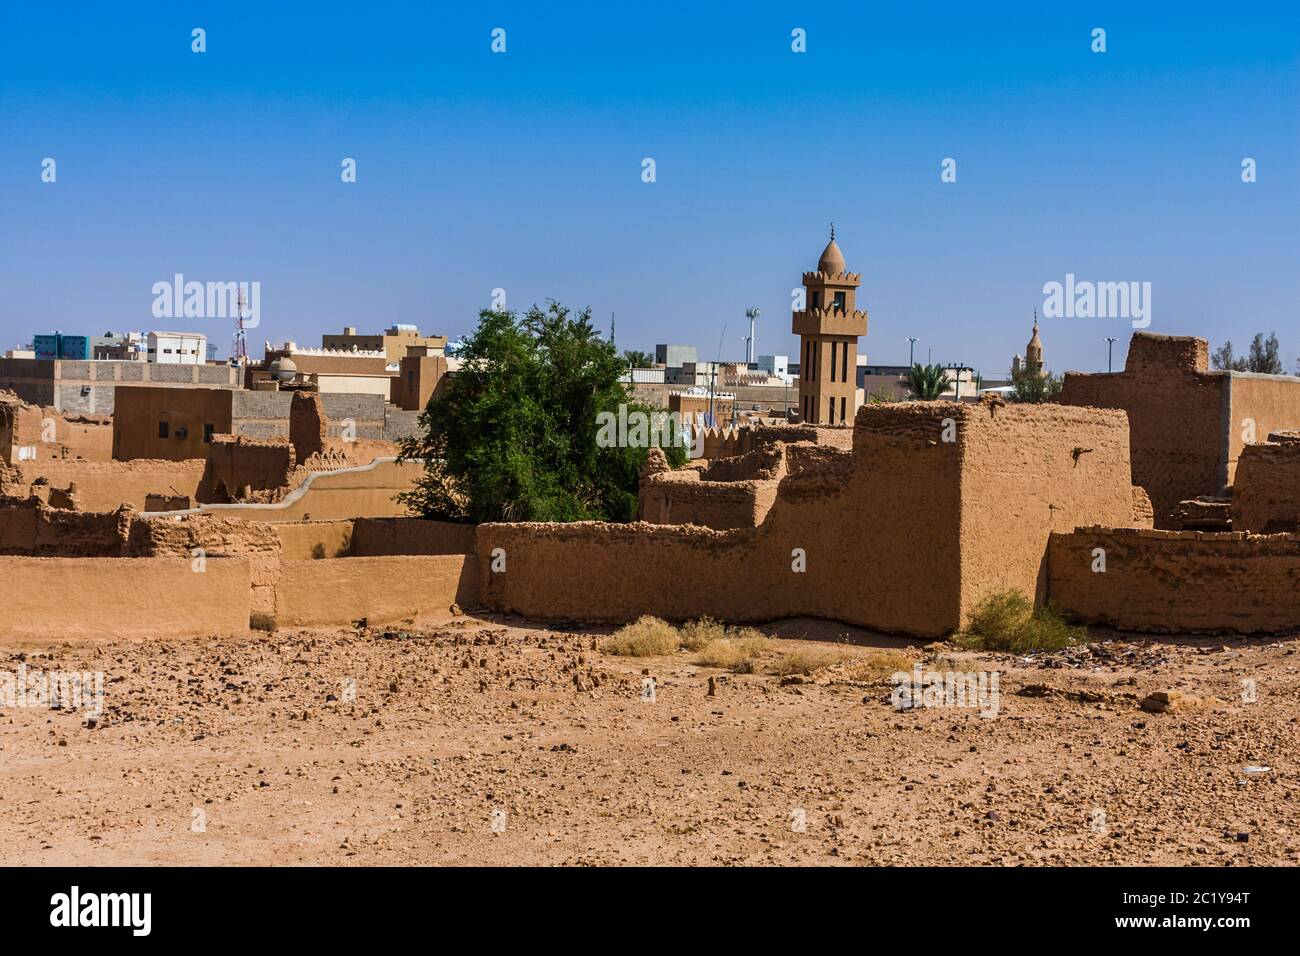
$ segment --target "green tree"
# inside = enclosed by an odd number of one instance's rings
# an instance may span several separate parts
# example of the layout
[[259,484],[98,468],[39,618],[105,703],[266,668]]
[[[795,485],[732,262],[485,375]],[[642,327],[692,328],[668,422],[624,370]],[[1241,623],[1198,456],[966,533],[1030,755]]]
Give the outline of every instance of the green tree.
[[653,363],[653,356],[646,352],[638,350],[625,350],[622,354],[624,367],[643,368],[649,368]]
[[[425,459],[425,471],[416,487],[401,496],[413,512],[429,518],[464,521],[629,521],[635,519],[640,471],[648,453],[648,447],[599,447],[596,439],[600,412],[655,412],[632,401],[619,379],[626,367],[614,348],[592,329],[589,310],[574,314],[554,301],[544,310],[534,306],[521,318],[511,312],[484,310],[461,352],[462,365],[442,394],[431,401],[419,418],[421,433],[403,442],[402,459]],[[685,462],[685,449],[677,445],[663,448],[671,465]]]
[[1247,362],[1247,371],[1271,374],[1283,374],[1283,368],[1279,354],[1279,343],[1275,333],[1271,332],[1266,340],[1261,333],[1257,333],[1252,341]]
[[1232,343],[1229,339],[1219,349],[1215,350],[1211,357],[1211,367],[1217,370],[1248,371],[1248,360],[1243,357],[1239,358],[1235,356]]
[[917,362],[903,378],[913,399],[926,401],[937,400],[948,387],[947,373],[942,365],[921,365]]
[[1056,402],[1062,389],[1062,378],[1046,371],[1038,372],[1022,368],[1012,372],[1012,384],[1013,390],[1010,396],[1014,402],[1031,403]]

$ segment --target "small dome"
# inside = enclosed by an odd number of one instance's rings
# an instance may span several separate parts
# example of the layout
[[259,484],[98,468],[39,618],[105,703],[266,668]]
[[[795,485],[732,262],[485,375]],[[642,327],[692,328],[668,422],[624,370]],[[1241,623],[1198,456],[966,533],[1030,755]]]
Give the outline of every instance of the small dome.
[[838,274],[846,271],[845,261],[832,233],[832,237],[822,253],[818,263],[818,272],[829,274]]
[[269,369],[277,380],[286,382],[290,381],[296,377],[297,371],[297,366],[290,357],[283,357],[272,362]]

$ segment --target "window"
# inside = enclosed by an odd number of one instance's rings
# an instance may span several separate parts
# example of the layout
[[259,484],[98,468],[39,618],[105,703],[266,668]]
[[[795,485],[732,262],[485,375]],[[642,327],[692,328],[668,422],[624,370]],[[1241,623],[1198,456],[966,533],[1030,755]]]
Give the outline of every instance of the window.
[[840,418],[842,424],[846,419],[846,398],[842,396],[840,400]]
[[180,439],[184,439],[187,437],[188,433],[187,427],[182,426],[175,429],[174,434],[175,438]]
[[210,423],[204,423],[203,428],[203,443],[211,443],[214,430],[214,425]]
[[820,291],[813,291],[811,294],[811,305],[814,310],[819,309],[821,304],[821,295]]
[[835,407],[834,396],[828,398],[828,424],[834,425],[835,421]]
[[160,421],[158,427],[158,437],[165,439],[169,437],[169,424],[165,421]]
[[843,291],[838,291],[834,293],[834,307],[835,311],[842,312],[846,310],[846,293]]
[[833,383],[836,379],[834,374],[836,366],[837,351],[838,343],[833,341],[831,347],[830,368],[830,379]]
[[847,362],[849,351],[848,344],[846,341],[843,345],[842,354],[842,368],[841,381],[847,382]]

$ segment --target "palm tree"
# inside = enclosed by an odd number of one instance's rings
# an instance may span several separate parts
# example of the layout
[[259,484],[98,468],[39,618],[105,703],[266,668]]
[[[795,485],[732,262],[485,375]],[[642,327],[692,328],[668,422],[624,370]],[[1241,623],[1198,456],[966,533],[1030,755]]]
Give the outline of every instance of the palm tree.
[[624,350],[623,355],[624,362],[635,368],[647,368],[651,366],[654,358],[648,353],[640,350]]
[[928,401],[938,400],[949,385],[945,368],[940,365],[927,365],[923,366],[918,363],[913,365],[905,377],[905,381],[913,399]]

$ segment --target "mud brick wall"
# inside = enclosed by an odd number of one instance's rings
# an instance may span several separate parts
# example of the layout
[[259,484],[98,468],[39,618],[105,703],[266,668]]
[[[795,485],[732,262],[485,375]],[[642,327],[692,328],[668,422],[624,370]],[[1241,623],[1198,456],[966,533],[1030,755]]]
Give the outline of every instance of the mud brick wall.
[[0,557],[0,579],[5,582],[6,612],[0,616],[0,638],[53,640],[102,639],[165,634],[171,637],[247,634],[250,611],[250,581],[248,559],[230,558],[209,561],[203,573],[195,573],[188,558],[56,558]]
[[334,626],[365,618],[371,623],[392,623],[424,616],[445,616],[453,604],[469,607],[477,604],[477,568],[469,555],[401,555],[381,557],[348,557],[324,561],[285,561],[276,594],[275,619],[276,627]]
[[209,466],[205,481],[206,486],[203,501],[229,501],[241,497],[245,488],[253,492],[277,489],[285,485],[296,463],[294,446],[285,438],[258,439],[220,434],[213,436],[208,453]]
[[4,484],[5,493],[21,496],[30,495],[32,483],[41,477],[60,489],[76,483],[79,508],[84,511],[112,511],[124,505],[144,511],[148,494],[181,495],[197,501],[203,484],[206,462],[200,459],[174,461],[166,460],[134,459],[129,461],[52,460],[20,463],[12,470],[17,482]]
[[23,556],[94,557],[114,557],[126,552],[135,515],[129,507],[110,513],[76,512],[50,508],[32,498],[0,505],[0,554]]
[[[625,621],[644,613],[683,618],[707,614],[735,620],[760,620],[808,614],[884,630],[932,637],[959,627],[964,611],[992,590],[1013,586],[1032,595],[1043,588],[1043,562],[1049,531],[1098,521],[1125,527],[1133,516],[1124,414],[1118,412],[1050,406],[992,408],[951,403],[902,403],[861,409],[855,422],[853,453],[809,458],[789,471],[764,522],[758,528],[727,531],[675,526],[622,526],[597,523],[479,526],[477,544],[484,604],[537,617]],[[806,553],[806,572],[791,571],[795,547]],[[505,551],[506,572],[492,572],[493,550]]]
[[1128,528],[1133,522],[1133,498],[1126,415],[1123,411],[1079,408],[1048,403],[1037,407],[1009,404],[974,406],[962,422],[961,512],[960,516],[962,615],[965,620],[976,603],[991,593],[1014,588],[1042,602],[1047,594],[1046,552],[1049,534],[1092,523]]
[[283,560],[316,560],[341,557],[350,555],[354,524],[349,518],[329,521],[283,522],[271,525],[280,541]]
[[1221,495],[1228,480],[1226,423],[1231,414],[1227,375],[1208,372],[1208,344],[1202,339],[1137,333],[1132,337],[1124,372],[1100,374],[1066,373],[1060,401],[1064,404],[1126,410],[1129,419],[1132,483],[1145,488],[1152,502],[1157,526],[1170,527],[1179,501],[1199,495]]
[[1243,451],[1237,465],[1231,506],[1233,530],[1261,533],[1294,532],[1300,529],[1300,438],[1290,435],[1271,435],[1268,443],[1247,446]]
[[1060,401],[1066,404],[1125,409],[1129,415],[1133,483],[1146,489],[1154,506],[1156,527],[1177,527],[1174,513],[1180,501],[1200,496],[1225,496],[1233,483],[1239,458],[1246,445],[1261,441],[1269,432],[1300,427],[1300,378],[1208,370],[1208,342],[1199,338],[1163,336],[1140,332],[1133,335],[1124,372],[1101,374],[1067,373]]
[[[1300,536],[1293,534],[1251,536],[1241,532],[1218,533],[1082,528],[1074,532],[1052,534],[1049,550],[1049,594],[1051,602],[1066,614],[1082,622],[1104,624],[1126,630],[1162,633],[1270,633],[1300,628]],[[1104,550],[1105,573],[1094,572],[1095,548]]]
[[354,523],[351,554],[358,556],[397,555],[462,555],[475,553],[475,525],[402,517],[386,518],[357,518]]

